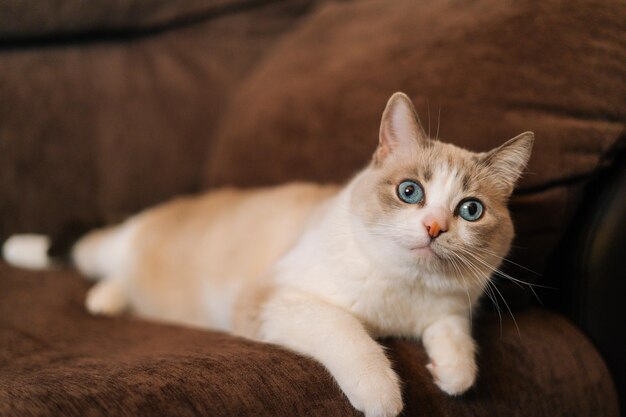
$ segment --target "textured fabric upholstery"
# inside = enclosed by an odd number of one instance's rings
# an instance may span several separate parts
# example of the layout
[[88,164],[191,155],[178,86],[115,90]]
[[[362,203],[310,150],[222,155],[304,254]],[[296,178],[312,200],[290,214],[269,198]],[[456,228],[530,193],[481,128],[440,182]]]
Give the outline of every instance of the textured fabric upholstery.
[[[326,371],[316,362],[276,347],[243,340],[225,334],[187,329],[126,318],[111,319],[90,316],[83,310],[83,300],[89,283],[71,272],[35,273],[15,270],[0,263],[0,415],[7,416],[200,416],[358,416]],[[565,318],[536,308],[515,315],[519,332],[509,316],[503,315],[501,329],[498,314],[483,314],[474,325],[480,349],[479,359],[480,375],[476,387],[460,398],[449,398],[435,386],[425,366],[428,360],[420,343],[403,340],[384,340],[395,368],[404,382],[405,416],[561,416],[618,416],[614,388],[603,362],[590,343]]]
[[[518,235],[511,259],[541,273],[579,205],[581,187],[604,165],[626,122],[626,4],[618,0],[501,2],[497,0],[416,2],[408,0],[317,1],[161,0],[7,0],[0,3],[0,239],[17,232],[54,233],[74,221],[114,221],[173,196],[226,185],[253,186],[296,180],[342,182],[368,161],[376,143],[380,114],[390,93],[402,89],[414,100],[423,124],[432,135],[475,150],[486,150],[527,129],[536,132],[535,152],[511,207]],[[88,316],[82,305],[89,283],[68,270],[37,273],[16,270],[0,263],[0,416],[193,416],[358,415],[318,363],[285,350],[220,334],[147,322],[127,317],[108,319]],[[527,294],[501,283],[500,287],[515,313],[517,326],[503,306],[502,318],[486,309],[474,322],[479,348],[480,377],[474,390],[454,399],[439,392],[425,369],[427,357],[419,342],[392,339],[383,341],[404,383],[405,416],[618,416],[617,402],[611,378],[595,348],[567,319],[543,309],[528,307]],[[540,279],[515,268],[512,275],[529,280]]]

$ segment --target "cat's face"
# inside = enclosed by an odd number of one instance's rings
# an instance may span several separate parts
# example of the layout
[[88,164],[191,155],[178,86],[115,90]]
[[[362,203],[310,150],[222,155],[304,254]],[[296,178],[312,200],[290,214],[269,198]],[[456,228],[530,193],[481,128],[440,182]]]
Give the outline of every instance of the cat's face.
[[530,155],[533,141],[533,134],[528,132],[487,153],[475,153],[444,143],[427,138],[417,120],[411,102],[405,95],[396,93],[389,101],[382,120],[379,144],[370,167],[362,173],[353,190],[351,208],[357,220],[361,243],[373,257],[395,269],[409,273],[415,269],[436,276],[456,277],[483,283],[508,252],[513,235],[513,228],[507,205],[511,192]]

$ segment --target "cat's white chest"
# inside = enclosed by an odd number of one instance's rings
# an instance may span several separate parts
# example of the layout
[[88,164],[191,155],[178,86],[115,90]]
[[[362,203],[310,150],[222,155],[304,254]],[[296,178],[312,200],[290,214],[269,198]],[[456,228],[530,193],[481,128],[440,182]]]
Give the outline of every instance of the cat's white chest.
[[417,285],[403,285],[390,279],[372,274],[363,278],[355,292],[349,309],[357,316],[372,333],[378,336],[393,335],[415,336],[419,331],[424,301],[423,289]]
[[434,291],[416,278],[412,281],[389,278],[372,273],[362,279],[352,298],[349,308],[363,323],[374,336],[400,336],[419,337],[426,327],[441,317],[467,310],[470,306],[466,297],[461,294]]

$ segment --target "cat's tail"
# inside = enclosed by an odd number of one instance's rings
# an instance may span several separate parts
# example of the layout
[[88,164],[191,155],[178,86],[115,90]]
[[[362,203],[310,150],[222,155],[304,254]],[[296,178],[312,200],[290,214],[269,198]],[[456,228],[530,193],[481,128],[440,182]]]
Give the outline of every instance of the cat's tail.
[[94,258],[99,258],[95,253],[99,251],[104,237],[111,234],[109,229],[99,229],[93,230],[94,224],[73,223],[63,228],[61,232],[54,236],[50,236],[42,234],[15,234],[6,239],[2,245],[2,258],[10,265],[21,268],[35,270],[44,270],[62,266],[75,266],[87,275],[98,275],[102,265],[94,265]]
[[34,234],[16,234],[9,237],[2,245],[2,258],[9,264],[20,268],[36,270],[40,270],[53,268],[57,263],[48,253],[51,246],[51,239],[48,235]]

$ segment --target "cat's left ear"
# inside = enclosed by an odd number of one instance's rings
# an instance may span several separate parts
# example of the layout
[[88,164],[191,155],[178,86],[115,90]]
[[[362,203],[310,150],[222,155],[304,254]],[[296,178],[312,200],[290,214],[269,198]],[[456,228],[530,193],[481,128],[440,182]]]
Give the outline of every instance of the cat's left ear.
[[490,178],[494,181],[494,185],[503,191],[509,196],[512,192],[515,184],[521,175],[530,157],[534,141],[534,132],[525,132],[509,140],[499,147],[492,150],[484,155],[482,162],[488,167],[490,174]]
[[410,98],[401,92],[396,92],[389,100],[383,113],[381,122],[378,147],[374,155],[374,162],[379,163],[386,159],[390,155],[396,153],[408,152],[427,140],[427,137],[420,125],[418,118]]

